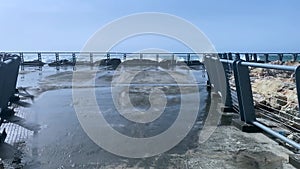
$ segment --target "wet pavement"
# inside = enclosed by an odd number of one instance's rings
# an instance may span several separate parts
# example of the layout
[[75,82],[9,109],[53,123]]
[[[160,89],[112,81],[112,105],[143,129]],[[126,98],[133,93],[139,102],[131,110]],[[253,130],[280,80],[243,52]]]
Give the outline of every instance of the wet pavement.
[[[174,71],[179,72],[178,76],[188,73],[196,75],[199,89],[197,93],[200,97],[200,107],[196,121],[187,136],[176,146],[167,152],[148,158],[126,158],[115,155],[103,149],[91,140],[81,126],[78,120],[74,107],[77,103],[73,101],[72,93],[74,89],[82,92],[86,90],[95,89],[95,95],[101,111],[111,127],[119,132],[132,137],[150,137],[161,133],[172,125],[180,108],[180,96],[191,93],[178,93],[178,85],[162,73],[155,74],[160,70],[150,69],[138,75],[134,82],[130,83],[131,99],[132,104],[140,110],[147,110],[151,105],[148,99],[153,86],[161,89],[167,97],[166,108],[162,116],[150,124],[137,124],[129,121],[119,114],[113,105],[111,82],[116,74],[111,70],[102,70],[86,68],[86,70],[96,73],[95,80],[95,86],[90,86],[84,83],[72,87],[72,79],[73,71],[69,69],[59,70],[48,69],[41,71],[32,70],[18,77],[23,78],[18,85],[28,87],[28,90],[38,96],[30,108],[20,109],[20,112],[24,113],[27,120],[41,125],[41,130],[37,132],[28,131],[26,138],[12,141],[13,148],[18,149],[13,156],[17,157],[18,162],[13,162],[16,158],[11,159],[7,161],[8,168],[15,166],[22,168],[100,168],[292,168],[286,161],[288,151],[281,147],[276,147],[276,143],[271,141],[261,134],[254,134],[250,135],[243,133],[232,127],[218,127],[210,139],[203,144],[199,144],[199,132],[203,126],[207,113],[209,99],[209,94],[206,88],[206,72],[202,70],[185,70],[179,69]],[[158,78],[167,80],[157,83]],[[149,82],[142,77],[148,77]],[[120,83],[127,87],[127,83]],[[89,76],[83,72],[83,76]]]
[[[49,71],[47,69],[42,71],[30,70],[20,75],[20,81],[19,86],[28,87],[28,90],[39,95],[30,109],[27,109],[26,119],[33,122],[40,124],[42,129],[38,132],[31,132],[23,148],[23,159],[25,168],[67,168],[71,167],[76,168],[93,168],[97,165],[102,166],[116,166],[120,165],[133,166],[140,165],[146,167],[151,166],[150,164],[155,157],[143,159],[132,159],[120,157],[106,151],[93,142],[82,129],[75,112],[72,96],[72,70]],[[114,70],[103,70],[87,69],[87,71],[91,71],[96,73],[95,83],[97,102],[101,105],[100,109],[111,126],[119,132],[132,137],[150,137],[161,133],[170,127],[176,118],[180,107],[180,97],[179,88],[174,80],[170,79],[160,82],[156,81],[160,78],[166,79],[169,76],[163,71],[156,68],[144,70],[144,67],[139,67],[132,72],[143,71],[135,77],[137,84],[130,84],[132,102],[135,107],[142,109],[146,109],[151,105],[147,99],[149,96],[149,90],[155,87],[164,91],[166,95],[167,101],[166,108],[161,117],[152,123],[144,125],[134,123],[122,117],[114,107],[114,103],[112,97],[112,92],[111,81],[116,74]],[[205,84],[205,72],[202,70],[193,71],[179,70],[180,74],[193,73],[199,74],[198,80],[199,92],[201,99],[199,114],[197,121],[188,136],[178,145],[165,154],[183,154],[187,151],[197,146],[198,131],[203,123],[208,95]],[[76,90],[89,90],[92,86],[77,86]],[[166,159],[163,163],[167,166],[171,161]],[[147,81],[146,77],[153,80],[151,82]],[[138,80],[143,78],[143,82]],[[147,164],[141,165],[142,162]]]

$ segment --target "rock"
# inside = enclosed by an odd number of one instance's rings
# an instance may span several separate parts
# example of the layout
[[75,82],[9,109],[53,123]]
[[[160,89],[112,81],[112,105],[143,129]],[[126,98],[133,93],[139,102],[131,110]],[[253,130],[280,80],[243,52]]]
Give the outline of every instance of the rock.
[[268,102],[273,110],[277,110],[277,111],[281,110],[281,106],[278,104],[276,99],[272,98],[267,98],[269,99]]
[[287,97],[285,95],[277,94],[274,96],[276,100],[276,103],[280,105],[281,106],[285,106],[287,103]]
[[169,60],[163,59],[165,60],[163,60],[159,62],[159,66],[166,69],[171,68],[169,67],[174,66],[175,61]]
[[[291,123],[295,128],[300,116],[298,112],[299,108],[298,107],[298,100],[295,82],[295,79],[292,72],[267,69],[257,68],[250,68],[250,79],[251,79],[253,95],[255,107],[258,108],[273,112],[284,118],[281,119],[288,119],[287,123]],[[299,63],[291,62],[284,63],[278,62],[272,62],[272,64],[287,65],[292,66],[299,65]],[[234,84],[233,75],[231,79],[231,84]]]
[[117,58],[113,58],[111,59],[104,59],[100,60],[99,64],[98,62],[99,66],[109,66],[114,69],[115,69],[121,64],[121,60]]
[[269,64],[282,65],[284,63],[282,61],[278,60],[274,61],[269,62]]
[[282,111],[289,114],[296,116],[300,116],[298,114],[298,106],[294,104],[290,103],[289,103],[286,105],[281,107],[281,111]]
[[257,68],[250,68],[251,72],[250,70],[250,76],[253,77],[263,77],[265,78],[269,76],[275,77],[290,78],[293,73],[293,72],[286,71],[280,70],[269,69]]
[[260,107],[260,105],[266,105],[267,103],[266,98],[259,94],[255,93],[253,93],[253,97],[255,102],[254,103],[255,108],[256,107]]
[[284,63],[284,65],[291,66],[296,66],[300,65],[300,63],[298,62],[288,61]]
[[50,66],[74,66],[75,64],[75,63],[66,59],[62,59],[64,60],[55,61],[48,64]]
[[111,68],[115,69],[121,64],[121,60],[117,58],[113,58],[113,59],[108,60],[107,65],[113,67]]
[[22,65],[35,66],[41,66],[45,65],[45,63],[41,61],[37,60],[32,60],[34,61],[26,61],[22,63]]
[[256,79],[252,86],[253,91],[260,94],[264,96],[269,96],[273,94],[275,92],[282,90],[283,86],[284,86],[281,80],[275,79]]
[[191,67],[193,65],[203,65],[203,63],[202,63],[198,60],[194,60],[190,61],[190,63]]
[[254,68],[256,69],[252,69],[250,73],[250,76],[262,76],[263,74],[263,69],[261,68]]
[[131,60],[127,60],[122,63],[123,66],[154,66],[158,65],[158,62],[153,60],[145,59],[133,59]]
[[99,64],[99,66],[106,66],[108,61],[108,59],[103,59],[98,62],[95,62],[95,64]]

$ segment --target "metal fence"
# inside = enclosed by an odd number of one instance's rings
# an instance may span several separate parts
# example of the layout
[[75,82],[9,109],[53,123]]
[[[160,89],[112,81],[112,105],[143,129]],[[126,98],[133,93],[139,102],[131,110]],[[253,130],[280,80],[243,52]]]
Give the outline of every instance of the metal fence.
[[57,62],[61,60],[67,60],[75,64],[93,64],[97,63],[102,60],[105,59],[117,58],[123,61],[127,60],[136,59],[145,59],[154,60],[158,62],[164,60],[182,61],[186,61],[189,65],[191,61],[200,60],[205,53],[135,53],[113,52],[6,52],[0,53],[0,58],[6,54],[19,55],[21,58],[21,63],[25,65],[43,66],[43,64]]
[[[76,52],[9,52],[12,54],[18,54],[21,59],[21,63],[29,62],[35,60],[42,62],[57,62],[63,59],[67,59],[76,64],[81,63],[93,64],[98,63],[102,59],[120,58],[123,61],[133,59],[151,59],[159,62],[163,60],[170,60],[175,63],[182,61],[188,64],[195,60],[204,61],[211,84],[214,89],[221,97],[225,108],[239,112],[241,120],[248,124],[252,124],[274,135],[278,134],[268,130],[257,121],[257,115],[274,120],[296,131],[300,132],[299,103],[299,91],[300,87],[299,72],[299,67],[295,66],[265,64],[276,61],[282,62],[299,62],[300,58],[298,53],[213,53],[215,54],[207,53],[133,53],[111,52],[88,52],[84,53]],[[295,92],[293,94],[296,98],[296,102],[291,102],[294,109],[288,111],[276,106],[276,104],[270,105],[266,100],[270,98],[262,98],[261,102],[257,97],[261,93],[251,89],[256,85],[253,73],[258,69],[263,69],[269,72],[275,70],[269,76],[277,76],[285,72],[290,72],[289,74],[293,80],[289,82],[288,86],[294,86]],[[3,97],[11,94],[13,90],[12,85],[15,88],[14,82],[0,81],[0,89],[7,84],[10,92],[4,94]],[[287,103],[288,98],[280,97],[271,98],[271,99],[281,106]],[[1,98],[1,110],[6,104],[6,100]],[[299,149],[298,143],[292,142],[290,143]],[[285,138],[281,138],[282,134],[279,138],[288,142]]]
[[[273,120],[280,122],[290,128],[293,127],[299,131],[300,127],[289,125],[292,123],[298,125],[300,92],[300,66],[275,65],[275,64],[258,63],[248,58],[248,61],[242,60],[239,54],[232,55],[230,54],[225,56],[222,54],[213,54],[206,56],[204,60],[206,63],[205,65],[209,75],[210,81],[215,92],[219,93],[225,105],[233,110],[239,111],[240,120],[247,124],[254,125],[267,133],[285,142],[299,150],[300,150],[300,144],[288,138],[283,134],[273,130],[257,120],[258,113]],[[275,107],[259,101],[253,95],[259,94],[259,92],[253,93],[252,89],[254,80],[250,72],[256,69],[263,69],[268,71],[273,70],[273,77],[284,72],[290,72],[292,80],[289,83],[293,82],[296,100],[296,103],[292,103],[296,109],[291,112],[286,112]],[[220,69],[219,63],[222,63],[223,70],[225,75],[223,80],[220,74],[216,74],[216,69]],[[278,97],[275,101],[277,103],[287,104],[287,99]],[[274,93],[278,93],[280,91],[273,91]],[[257,79],[263,79],[262,77]],[[220,57],[224,59],[219,59]]]

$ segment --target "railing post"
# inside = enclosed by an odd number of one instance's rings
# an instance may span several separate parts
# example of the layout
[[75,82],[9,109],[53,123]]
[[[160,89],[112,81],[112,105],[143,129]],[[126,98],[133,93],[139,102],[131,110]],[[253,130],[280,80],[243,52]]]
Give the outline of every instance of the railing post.
[[283,59],[283,54],[278,54],[279,59],[282,63]]
[[143,54],[141,52],[140,54],[140,60],[144,59],[143,58]]
[[187,65],[190,65],[190,53],[188,53],[187,56]]
[[175,54],[173,52],[172,57],[172,61],[171,62],[173,66],[175,63]]
[[298,55],[299,54],[295,53],[293,55],[293,62],[296,62],[297,60]]
[[255,53],[253,53],[253,57],[255,63],[256,62],[258,61],[257,54]]
[[250,61],[249,56],[249,54],[247,52],[245,55],[245,59],[248,63]]
[[24,63],[24,57],[22,52],[20,53],[18,54],[20,54],[21,62],[22,63]]
[[297,66],[294,72],[295,74],[296,88],[297,92],[298,104],[298,110],[299,108],[298,112],[299,111],[298,113],[300,113],[300,65],[298,66]]
[[211,69],[210,64],[211,66],[211,58],[206,54],[204,54],[204,59],[205,69],[207,73],[208,79],[209,86],[210,84],[212,88],[213,87],[213,83],[210,83],[214,80],[212,78],[214,77],[210,76]]
[[237,53],[235,55],[235,60],[240,60],[240,55],[241,54]]
[[232,55],[232,53],[228,53],[228,58],[229,60],[233,60]]
[[39,51],[38,56],[38,61],[42,62],[40,61],[42,61],[41,54]]
[[238,74],[237,65],[237,61],[234,61],[232,66],[234,75],[236,90],[238,101],[239,109],[240,117],[241,121],[245,121],[244,112],[243,107],[242,109],[243,105],[240,95],[241,97],[240,87],[239,89],[240,84],[238,76],[239,76]]
[[72,53],[72,60],[75,65],[76,63],[76,54],[74,53]]
[[[218,70],[222,67],[220,66],[218,66],[218,57],[215,57],[212,53],[211,59],[212,57],[213,64],[211,64],[215,66],[215,72],[216,74],[214,75],[216,78],[215,82],[214,80],[216,91],[222,92],[221,91],[220,89],[224,87],[223,85],[225,84],[223,84],[219,83],[223,81],[221,80],[220,76],[220,73],[217,72],[221,72]],[[224,99],[226,96],[224,96],[224,93],[221,93],[221,94]]]
[[224,70],[225,76],[226,90],[225,103],[224,105],[229,108],[233,108],[232,101],[231,90],[229,80],[230,75],[231,77],[228,63],[222,63]]
[[223,53],[223,59],[228,59],[228,57],[227,53]]
[[126,53],[123,54],[123,59],[126,60]]
[[156,61],[159,62],[159,54],[156,54]]
[[[240,63],[242,63],[242,61],[238,61],[234,63],[236,85],[238,96],[239,103],[239,107],[241,114],[241,120],[249,124],[256,120],[255,113],[255,111],[253,103],[253,98],[251,84],[249,73],[250,73],[249,70],[248,66],[244,66]],[[244,116],[244,120],[242,118],[242,113]],[[238,91],[239,88],[239,93]]]
[[[219,61],[218,58],[213,56],[214,55],[207,54],[204,56],[205,60],[204,60],[207,72],[209,77],[209,82],[210,80],[211,85],[215,92],[221,91],[220,88],[224,88],[224,84],[221,84],[219,83],[221,78],[220,78],[219,74],[215,72],[220,72],[217,70],[221,67],[218,64]],[[222,97],[227,97],[223,95]],[[225,93],[220,93],[223,94]]]
[[223,54],[222,53],[218,53],[218,55],[220,59],[224,59]]
[[92,66],[93,62],[93,53],[90,53],[90,63]]
[[212,87],[212,91],[219,95],[221,100],[219,101],[222,101],[220,105],[221,111],[227,112],[232,111],[233,105],[232,107],[232,102],[231,93],[229,81],[229,66],[227,62],[221,62],[219,59],[218,54],[205,54],[204,57],[205,68],[206,68],[211,86]]
[[265,63],[268,63],[269,61],[269,54],[264,54],[265,58]]
[[59,62],[59,53],[57,51],[55,54],[56,62]]

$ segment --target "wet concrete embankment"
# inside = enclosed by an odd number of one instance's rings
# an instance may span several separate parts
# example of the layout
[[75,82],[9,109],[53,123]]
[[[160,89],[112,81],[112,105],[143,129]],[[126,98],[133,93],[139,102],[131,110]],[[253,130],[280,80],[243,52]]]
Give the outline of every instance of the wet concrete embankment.
[[[41,72],[35,70],[26,72],[20,75],[19,86],[29,87],[28,90],[38,96],[31,108],[19,110],[27,113],[25,117],[29,120],[40,124],[43,128],[37,133],[30,133],[26,139],[22,139],[22,144],[15,144],[21,154],[19,155],[21,161],[19,166],[25,168],[64,168],[271,168],[292,168],[287,162],[287,155],[289,151],[279,146],[274,142],[261,134],[251,134],[243,133],[232,127],[228,126],[219,126],[212,135],[205,143],[198,144],[199,132],[207,115],[207,111],[209,99],[209,94],[206,88],[206,75],[204,70],[187,70],[178,68],[174,70],[176,76],[196,75],[199,89],[197,94],[200,96],[200,107],[196,121],[190,133],[176,146],[169,151],[153,157],[147,158],[134,159],[121,157],[108,152],[101,148],[90,139],[81,127],[76,115],[74,108],[74,103],[72,97],[72,86],[73,70],[65,70],[55,71],[47,69]],[[95,72],[96,77],[89,77],[95,80],[95,86],[90,86],[82,84],[78,85],[73,85],[73,90],[88,90],[94,87],[97,101],[100,105],[104,105],[103,111],[109,120],[111,126],[120,132],[135,137],[148,137],[161,133],[170,126],[176,117],[176,113],[180,107],[180,95],[190,93],[179,93],[177,84],[167,75],[163,71],[156,68],[147,68],[139,67],[138,70],[142,72],[136,76],[135,81],[131,87],[131,101],[133,105],[140,109],[145,109],[149,108],[149,91],[151,82],[155,82],[156,87],[165,92],[168,102],[164,114],[160,120],[143,128],[142,133],[140,126],[124,120],[113,108],[113,102],[111,96],[111,83],[114,77],[119,73],[112,70],[93,69],[84,67],[81,73],[85,77],[89,76],[91,72]],[[13,159],[8,159],[5,164],[10,166]],[[156,82],[160,79],[159,83]]]

